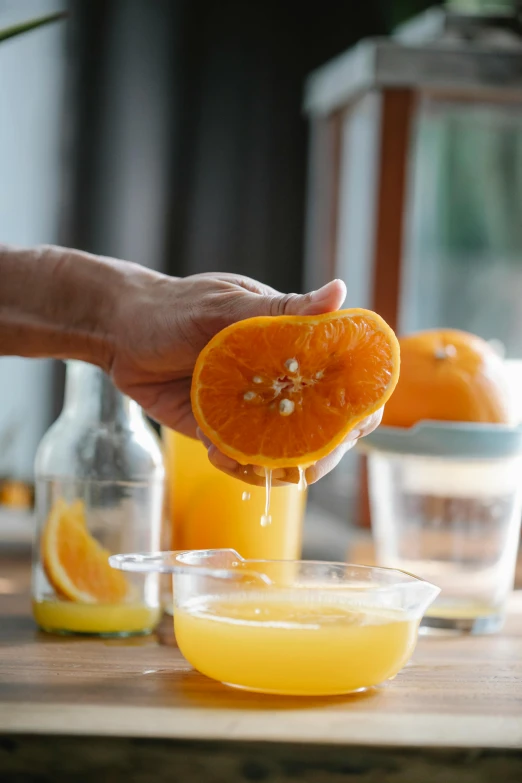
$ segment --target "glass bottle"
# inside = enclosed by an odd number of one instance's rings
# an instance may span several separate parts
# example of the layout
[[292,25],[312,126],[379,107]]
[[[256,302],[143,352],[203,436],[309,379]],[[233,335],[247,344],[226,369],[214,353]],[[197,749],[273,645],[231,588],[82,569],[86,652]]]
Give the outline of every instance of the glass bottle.
[[67,363],[65,399],[61,414],[42,439],[36,455],[35,470],[37,531],[34,542],[32,592],[34,618],[42,630],[60,633],[85,633],[106,636],[123,636],[151,632],[161,615],[158,575],[142,575],[121,581],[117,572],[108,566],[108,556],[115,553],[158,550],[160,546],[164,489],[164,464],[159,440],[137,404],[116,389],[106,374],[96,366],[77,361]]

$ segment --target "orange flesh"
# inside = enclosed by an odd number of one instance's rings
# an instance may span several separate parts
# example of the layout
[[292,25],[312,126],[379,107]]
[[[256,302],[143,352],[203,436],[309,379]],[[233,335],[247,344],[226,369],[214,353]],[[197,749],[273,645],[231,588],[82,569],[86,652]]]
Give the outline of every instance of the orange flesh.
[[239,322],[222,331],[212,339],[199,356],[193,376],[192,403],[195,416],[201,429],[219,449],[242,464],[251,463],[271,468],[279,466],[290,467],[311,464],[332,451],[360,421],[381,407],[390,396],[397,382],[399,370],[399,346],[394,333],[377,314],[363,310],[348,310],[312,317],[299,316],[261,317]]
[[73,601],[88,603],[114,603],[124,600],[128,592],[128,583],[123,574],[111,568],[108,561],[109,553],[89,534],[86,525],[84,504],[79,500],[70,505],[59,499],[51,510],[42,536],[42,553],[45,572],[51,584],[59,595]]

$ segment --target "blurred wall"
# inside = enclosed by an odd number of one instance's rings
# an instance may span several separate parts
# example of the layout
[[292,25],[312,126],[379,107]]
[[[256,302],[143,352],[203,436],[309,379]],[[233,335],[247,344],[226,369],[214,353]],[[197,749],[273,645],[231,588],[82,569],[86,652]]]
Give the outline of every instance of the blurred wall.
[[135,261],[155,269],[161,269],[164,263],[170,190],[170,164],[176,129],[171,109],[178,81],[176,67],[180,25],[176,23],[185,4],[179,0],[70,0],[68,7],[67,111],[70,133],[66,188],[68,207],[64,227],[64,242],[88,251]]
[[[64,72],[64,24],[56,24],[8,41],[0,46],[0,235],[2,242],[21,245],[57,242],[60,222],[62,93]],[[27,360],[0,357],[0,473],[31,478],[36,445],[50,422],[52,382],[51,362]],[[65,4],[57,0],[0,0],[0,28],[62,9]]]
[[153,0],[71,0],[69,32],[71,39],[69,67],[74,79],[76,172],[71,181],[68,241],[93,252],[110,253],[181,275],[206,271],[224,271],[248,274],[285,291],[301,288],[307,160],[307,123],[302,111],[302,90],[307,72],[355,42],[361,35],[385,33],[385,16],[379,0],[369,0],[354,15],[352,5],[342,0],[324,0],[319,13],[315,5],[273,0]]

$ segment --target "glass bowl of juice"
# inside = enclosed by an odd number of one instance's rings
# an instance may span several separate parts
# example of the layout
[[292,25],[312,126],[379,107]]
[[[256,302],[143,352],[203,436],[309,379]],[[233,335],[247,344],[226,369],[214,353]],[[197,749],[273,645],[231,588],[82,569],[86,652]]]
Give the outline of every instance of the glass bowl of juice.
[[318,696],[348,694],[375,686],[393,678],[409,660],[416,646],[419,625],[425,611],[439,593],[438,588],[411,575],[397,570],[330,562],[258,560],[244,559],[233,549],[117,555],[109,559],[113,567],[129,571],[171,573],[173,578],[174,626],[178,646],[185,657],[199,672],[224,684],[251,691],[292,696]]

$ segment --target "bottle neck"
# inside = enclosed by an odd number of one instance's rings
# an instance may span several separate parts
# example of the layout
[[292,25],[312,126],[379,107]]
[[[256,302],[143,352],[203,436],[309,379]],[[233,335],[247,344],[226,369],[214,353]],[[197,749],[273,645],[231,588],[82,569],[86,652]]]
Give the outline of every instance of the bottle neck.
[[106,373],[96,366],[79,361],[67,361],[65,395],[63,413],[83,420],[106,425],[115,424],[121,425],[136,423],[143,423],[144,419],[140,406],[128,397],[117,390]]

